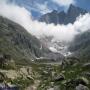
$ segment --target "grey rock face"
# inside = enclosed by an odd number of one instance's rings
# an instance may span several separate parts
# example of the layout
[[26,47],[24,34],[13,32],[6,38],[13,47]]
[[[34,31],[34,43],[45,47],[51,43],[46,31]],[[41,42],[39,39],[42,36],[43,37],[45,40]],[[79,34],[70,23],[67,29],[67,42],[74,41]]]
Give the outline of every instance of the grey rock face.
[[68,10],[66,14],[64,11],[62,11],[58,13],[58,12],[54,10],[53,12],[45,14],[46,15],[41,16],[41,19],[40,17],[39,21],[49,23],[59,24],[63,24],[74,23],[74,22],[76,19],[80,14],[83,15],[86,13],[87,13],[87,11],[82,9],[78,7],[73,6],[75,5],[70,5],[69,9]]
[[[74,42],[73,40],[71,44],[70,45],[69,50],[72,52],[74,52],[74,56],[76,56],[80,58],[81,60],[86,61],[84,60],[90,61],[89,58],[90,60],[90,31],[89,30],[85,32],[76,36],[74,40]],[[89,64],[88,66],[90,66]]]
[[89,90],[89,88],[88,87],[81,84],[78,85],[80,86],[77,86],[75,90]]
[[59,75],[55,77],[55,81],[61,81],[65,79],[65,76],[63,75]]
[[11,86],[0,83],[0,90],[19,90],[19,87],[18,87],[14,85],[9,85]]

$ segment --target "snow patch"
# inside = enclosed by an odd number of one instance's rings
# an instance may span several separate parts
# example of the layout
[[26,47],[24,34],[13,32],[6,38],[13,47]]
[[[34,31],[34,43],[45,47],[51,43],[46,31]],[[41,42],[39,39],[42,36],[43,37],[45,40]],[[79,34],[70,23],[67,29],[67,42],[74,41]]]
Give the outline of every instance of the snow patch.
[[58,52],[57,49],[56,49],[53,47],[49,47],[49,50],[53,52]]

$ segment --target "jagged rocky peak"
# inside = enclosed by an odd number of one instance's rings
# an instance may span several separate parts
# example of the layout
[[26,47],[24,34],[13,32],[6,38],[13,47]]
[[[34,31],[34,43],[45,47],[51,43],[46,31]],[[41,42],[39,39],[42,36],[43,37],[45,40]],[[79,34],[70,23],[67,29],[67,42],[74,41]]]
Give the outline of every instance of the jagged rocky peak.
[[50,13],[53,13],[58,14],[58,11],[56,10],[54,10]]
[[62,11],[57,14],[61,15],[65,15],[67,14],[63,11]]
[[68,10],[71,11],[77,8],[77,7],[72,4],[70,5]]
[[77,12],[79,16],[79,14],[83,14],[87,13],[87,11],[79,7],[75,6],[71,4],[68,10],[68,14],[73,14],[73,12],[77,14]]
[[75,12],[76,14],[76,11],[79,11],[77,7],[71,4],[69,8],[68,9],[67,14],[69,15]]
[[74,23],[76,19],[80,14],[85,15],[83,14],[87,13],[87,11],[79,7],[75,6],[71,4],[66,14],[64,11],[59,12],[55,10],[54,10],[50,13],[48,13],[44,15],[41,16],[39,20],[39,21],[49,23],[59,24],[63,24]]

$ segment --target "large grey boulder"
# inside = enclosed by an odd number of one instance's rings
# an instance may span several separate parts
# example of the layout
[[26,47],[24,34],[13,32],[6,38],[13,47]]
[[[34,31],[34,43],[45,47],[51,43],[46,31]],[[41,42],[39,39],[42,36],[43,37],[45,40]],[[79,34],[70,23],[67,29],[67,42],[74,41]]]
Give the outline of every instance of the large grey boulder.
[[79,84],[76,88],[75,90],[89,90],[89,88],[88,87],[81,84]]

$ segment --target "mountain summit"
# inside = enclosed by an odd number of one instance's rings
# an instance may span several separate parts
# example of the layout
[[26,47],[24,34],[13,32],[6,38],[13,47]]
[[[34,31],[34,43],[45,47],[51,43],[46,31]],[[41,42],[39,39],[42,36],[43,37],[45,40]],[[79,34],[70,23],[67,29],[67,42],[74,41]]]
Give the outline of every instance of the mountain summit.
[[80,14],[83,15],[86,13],[87,13],[87,11],[82,9],[82,8],[77,7],[71,4],[66,14],[64,11],[59,12],[59,13],[56,11],[55,10],[50,13],[48,13],[44,15],[41,16],[39,20],[39,21],[44,22],[48,23],[47,24],[51,23],[58,24],[63,24],[74,23],[74,22],[76,19]]

